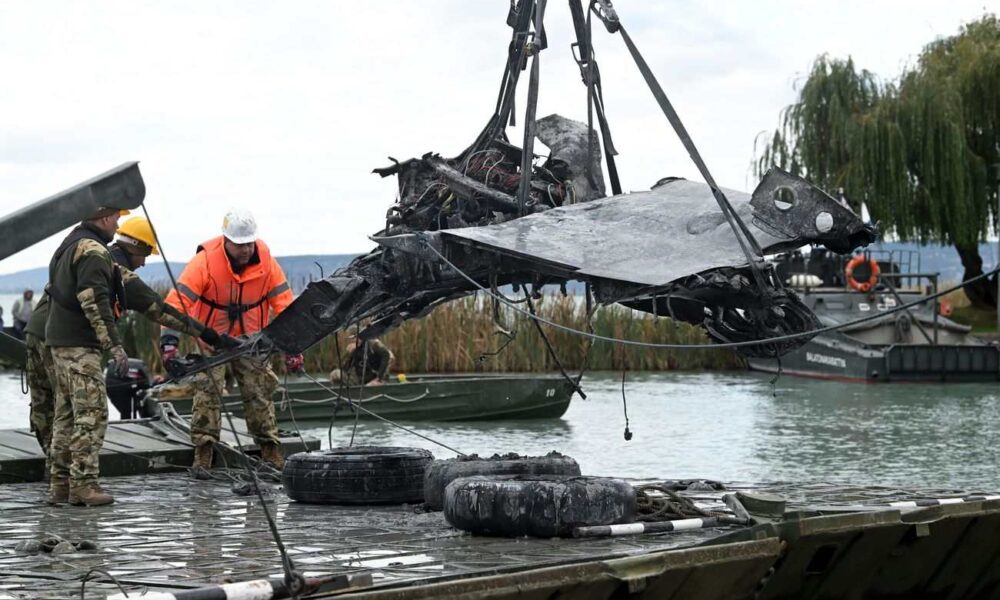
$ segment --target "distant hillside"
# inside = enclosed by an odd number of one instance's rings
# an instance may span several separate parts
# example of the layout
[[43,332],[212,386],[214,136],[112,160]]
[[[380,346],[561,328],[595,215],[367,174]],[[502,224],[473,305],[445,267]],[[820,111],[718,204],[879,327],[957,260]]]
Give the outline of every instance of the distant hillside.
[[[345,254],[335,255],[309,255],[276,257],[296,293],[302,290],[311,280],[319,279],[348,264],[357,255]],[[43,289],[47,281],[48,275],[47,267],[40,267],[0,276],[0,293],[15,293],[29,288],[37,291]],[[139,273],[146,282],[154,286],[169,285],[169,279],[165,265],[160,261],[142,268]],[[170,262],[175,277],[179,276],[186,263]]]

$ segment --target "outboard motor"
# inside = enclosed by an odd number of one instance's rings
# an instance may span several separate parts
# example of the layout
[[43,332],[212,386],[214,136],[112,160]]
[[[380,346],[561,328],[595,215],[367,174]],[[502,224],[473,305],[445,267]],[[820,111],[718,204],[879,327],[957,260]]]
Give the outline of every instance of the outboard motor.
[[108,396],[113,406],[119,411],[122,420],[126,420],[141,417],[141,403],[144,392],[150,388],[150,377],[147,367],[141,359],[128,358],[128,374],[123,378],[118,376],[111,367],[111,361],[105,371],[105,380]]

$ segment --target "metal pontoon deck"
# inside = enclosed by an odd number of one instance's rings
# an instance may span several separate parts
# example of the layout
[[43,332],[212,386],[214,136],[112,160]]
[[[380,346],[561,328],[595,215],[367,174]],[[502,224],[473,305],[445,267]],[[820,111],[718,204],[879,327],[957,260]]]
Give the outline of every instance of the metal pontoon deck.
[[[371,586],[338,593],[351,598],[548,598],[553,597],[608,598],[631,594],[639,598],[922,597],[992,597],[1000,587],[1000,499],[928,506],[892,508],[888,503],[923,498],[968,497],[960,490],[907,490],[816,485],[730,486],[780,494],[790,501],[785,522],[743,529],[727,528],[597,539],[515,539],[474,537],[449,527],[440,513],[422,513],[416,506],[340,507],[292,503],[276,488],[267,496],[281,534],[297,568],[307,576],[369,574]],[[282,576],[281,562],[256,497],[235,495],[227,478],[240,472],[218,470],[216,480],[197,481],[180,474],[156,474],[106,479],[105,485],[117,498],[116,504],[100,508],[50,507],[44,504],[44,483],[0,485],[0,598],[66,599],[79,597],[82,577],[96,567],[115,577],[133,598],[145,591],[178,591],[212,584]],[[57,535],[71,541],[92,540],[98,549],[58,555],[16,552],[18,542]],[[120,591],[107,575],[96,573],[86,587],[86,598],[105,598]],[[721,492],[684,493],[704,507],[722,508]]]

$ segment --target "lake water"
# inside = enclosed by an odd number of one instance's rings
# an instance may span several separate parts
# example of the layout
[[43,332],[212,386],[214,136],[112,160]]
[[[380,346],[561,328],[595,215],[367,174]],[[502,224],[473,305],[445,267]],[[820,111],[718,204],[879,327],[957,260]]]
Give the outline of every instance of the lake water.
[[[585,474],[653,478],[700,478],[752,482],[797,481],[1000,490],[1000,473],[997,468],[1000,449],[1000,387],[995,384],[849,384],[782,377],[772,386],[768,377],[750,373],[629,373],[625,388],[632,439],[625,442],[620,374],[594,374],[584,379],[587,401],[575,398],[563,419],[480,423],[409,423],[409,427],[467,453],[515,452],[540,455],[555,449],[577,459]],[[430,449],[440,458],[454,454],[387,424],[361,421],[356,434],[356,444],[416,446]],[[0,427],[26,427],[28,398],[21,395],[18,374],[0,372]],[[334,445],[348,444],[353,422],[341,415],[331,433]],[[327,428],[304,430],[327,444]]]

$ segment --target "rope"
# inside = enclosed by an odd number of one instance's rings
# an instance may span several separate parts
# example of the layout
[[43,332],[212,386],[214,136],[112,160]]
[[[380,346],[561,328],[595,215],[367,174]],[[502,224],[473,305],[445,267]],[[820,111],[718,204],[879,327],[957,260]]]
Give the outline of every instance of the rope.
[[[545,332],[537,320],[531,320],[539,334],[549,354],[555,363],[562,376],[573,388],[576,393],[584,400],[587,398],[578,381],[569,376]],[[527,288],[524,289],[525,300],[531,314],[535,315],[536,313],[534,306]]]
[[116,577],[107,571],[101,568],[96,567],[90,569],[83,577],[81,580],[80,597],[81,600],[85,600],[85,593],[86,583],[89,581],[92,574],[98,573],[107,577],[114,582],[126,599],[131,597],[123,587]]
[[283,378],[282,393],[282,402],[283,408],[287,407],[290,416],[297,435],[299,438],[302,445],[303,449],[307,448],[304,438],[297,424],[294,413],[294,409],[290,400],[287,387],[288,375],[287,368]]
[[[371,411],[358,404],[354,403],[348,398],[348,402],[357,410],[363,411],[367,414],[395,427],[442,447],[463,457],[467,456],[466,454],[432,438],[415,431]],[[303,373],[306,377],[325,390],[333,394],[338,393],[319,380],[307,373]]]
[[637,505],[637,512],[636,521],[645,522],[665,521],[677,519],[722,516],[728,513],[707,511],[696,506],[693,501],[680,495],[666,487],[656,484],[635,486]]
[[[425,391],[411,398],[407,399],[398,398],[382,393],[374,395],[358,400],[357,403],[370,402],[382,399],[404,404],[415,402],[426,398],[429,394],[429,390],[425,387]],[[308,399],[287,395],[287,402],[290,404],[298,403],[307,405],[324,404],[331,401],[348,400],[350,396],[335,395],[324,398],[314,399]]]
[[623,405],[623,409],[625,421],[624,437],[625,441],[629,441],[632,439],[633,435],[629,428],[629,420],[627,412],[627,403],[625,389],[626,374],[627,370],[623,368],[622,373],[622,381],[621,388]]
[[[549,326],[569,333],[594,340],[630,346],[659,349],[687,350],[704,349],[708,347],[721,348],[740,348],[813,337],[820,334],[834,331],[882,318],[888,315],[897,313],[949,294],[963,288],[967,285],[991,276],[1000,272],[1000,266],[964,281],[952,287],[930,295],[924,298],[894,307],[878,313],[847,322],[798,333],[738,342],[723,342],[710,344],[673,344],[637,341],[600,335],[583,331],[551,321],[540,316],[534,315],[512,304],[504,302],[510,308],[515,311]],[[422,238],[424,245],[443,262],[477,289],[502,302],[503,300],[492,295],[490,291],[451,262],[426,239]]]

